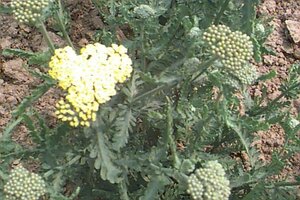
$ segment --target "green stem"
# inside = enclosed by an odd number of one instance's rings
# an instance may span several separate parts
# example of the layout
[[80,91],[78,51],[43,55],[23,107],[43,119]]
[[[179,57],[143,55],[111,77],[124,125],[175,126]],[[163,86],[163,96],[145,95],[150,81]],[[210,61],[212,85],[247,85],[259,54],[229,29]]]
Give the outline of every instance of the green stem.
[[19,156],[18,157],[22,156],[22,155],[27,153],[28,154],[30,153],[32,155],[35,153],[42,153],[43,151],[39,149],[35,149],[33,150],[23,150],[17,151],[3,155],[1,157],[2,159],[7,158],[11,158],[15,156]]
[[[191,142],[194,144],[189,146],[192,147],[196,146],[197,142],[200,138],[201,134],[201,131],[203,131],[205,125],[209,125],[211,121],[216,115],[215,113],[211,113],[204,121],[202,124],[204,125],[201,128],[201,129],[196,130],[200,133],[198,134],[197,134],[195,139]],[[217,106],[217,110],[218,110],[221,97],[222,97],[222,93],[220,91],[215,101],[217,105],[215,106]]]
[[255,111],[252,113],[249,114],[252,116],[259,115],[265,112],[271,108],[274,107],[275,104],[290,91],[296,88],[300,87],[300,82],[297,83],[293,85],[283,92],[276,98],[270,102],[267,106],[261,108],[256,111]]
[[113,18],[115,18],[116,13],[115,0],[110,0],[110,9],[111,13],[110,13]]
[[100,5],[100,1],[96,0],[92,0],[92,2],[98,11],[99,14],[102,18],[103,16],[102,13],[103,15]]
[[62,32],[63,36],[66,40],[67,41],[68,45],[74,49],[75,49],[71,40],[66,30],[66,27],[64,23],[63,22],[62,16],[63,16],[61,1],[60,0],[58,1],[59,7],[59,11],[56,11],[55,13],[58,20],[59,25],[60,29]]
[[5,127],[3,134],[2,132],[1,140],[7,140],[9,139],[11,134],[10,134],[15,127],[23,120],[23,116],[22,115],[20,116],[15,120],[14,120],[6,126],[6,129]]
[[74,192],[73,192],[69,198],[71,200],[75,199],[78,195],[79,195],[80,191],[81,188],[79,187],[78,186]]
[[9,176],[5,174],[0,170],[0,179],[6,181],[9,177]]
[[133,101],[134,102],[138,101],[143,98],[153,94],[154,93],[164,88],[166,85],[162,85],[160,86],[159,86],[151,90],[140,95],[136,97]]
[[70,161],[63,165],[61,165],[57,167],[55,167],[55,169],[62,170],[67,169],[65,168],[69,167],[74,164],[78,162],[82,157],[81,155],[78,155],[76,156],[70,160]]
[[176,147],[176,143],[175,145],[174,138],[172,136],[174,131],[173,130],[173,120],[172,111],[171,102],[169,98],[167,96],[167,128],[166,132],[167,136],[167,143],[169,144],[171,152],[173,164],[173,166],[175,169],[179,169],[180,165],[180,160],[177,154]]
[[220,10],[215,19],[214,22],[215,25],[218,25],[223,14],[228,7],[228,5],[230,1],[231,0],[225,0],[222,5]]
[[282,182],[274,183],[274,186],[277,187],[286,187],[295,186],[299,186],[300,184],[299,180],[298,182]]
[[[300,184],[300,182],[298,181],[296,182],[279,182],[270,184],[265,186],[265,188],[270,189],[275,189],[279,187],[290,187],[299,186]],[[250,183],[249,181],[248,185]]]
[[176,179],[186,183],[188,182],[188,176],[184,174],[179,172],[178,170],[174,169],[167,168],[163,167],[160,167],[152,163],[150,163],[149,166],[153,171],[159,171],[170,177],[174,177]]
[[52,54],[54,53],[55,49],[54,44],[49,35],[43,22],[41,21],[39,21],[39,23],[38,27],[40,30],[40,31],[44,37],[44,38],[47,43],[48,47],[49,47]]
[[203,70],[201,71],[197,74],[193,76],[191,82],[193,82],[204,73],[208,70],[207,69],[219,58],[217,56],[213,56],[213,57],[209,59],[209,60],[205,62],[200,64],[199,67],[199,68]]
[[174,80],[171,82],[167,84],[163,84],[151,90],[140,95],[133,99],[132,103],[134,103],[142,99],[143,98],[144,98],[153,94],[154,93],[163,89],[166,87],[175,85],[181,80],[177,79],[179,80]]
[[123,200],[128,200],[130,199],[127,193],[127,187],[125,179],[123,179],[119,184],[118,182],[118,187],[120,195],[120,199]]
[[142,67],[143,71],[146,71],[146,64],[145,49],[145,27],[144,22],[143,24],[142,22],[140,35],[141,39],[141,49],[142,53],[141,51],[142,55],[141,53],[142,59]]

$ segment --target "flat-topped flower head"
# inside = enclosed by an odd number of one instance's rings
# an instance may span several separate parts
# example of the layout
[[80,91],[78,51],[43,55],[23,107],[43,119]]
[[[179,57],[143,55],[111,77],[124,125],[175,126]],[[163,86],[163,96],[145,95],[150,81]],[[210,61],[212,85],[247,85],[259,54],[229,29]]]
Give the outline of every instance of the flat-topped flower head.
[[94,44],[90,44],[80,50],[81,55],[77,55],[75,51],[70,47],[66,47],[61,49],[57,49],[49,64],[50,69],[49,73],[51,77],[58,81],[58,84],[66,93],[65,99],[60,100],[56,105],[57,109],[56,113],[57,117],[63,121],[68,121],[70,125],[76,127],[80,125],[83,126],[90,126],[90,121],[96,121],[96,112],[98,111],[99,105],[109,101],[111,97],[117,93],[115,84],[122,83],[131,76],[132,68],[132,62],[127,54],[127,50],[124,46],[114,44],[110,47],[107,47],[99,43]]
[[207,30],[203,35],[203,40],[208,43],[210,53],[218,56],[226,60],[230,60],[232,65],[238,65],[244,62],[249,60],[253,54],[253,46],[249,36],[238,31],[231,31],[230,28],[224,25],[219,25],[217,26],[213,25],[207,29]]
[[39,20],[42,16],[45,9],[49,6],[50,0],[12,0],[11,5],[11,6],[13,9],[13,13],[16,19],[17,20],[21,23],[34,23]]
[[[238,31],[231,31],[230,28],[224,25],[219,25],[217,26],[213,25],[207,29],[207,30],[203,35],[203,40],[207,43],[208,47],[208,51],[213,55],[217,56],[224,67],[226,71],[237,76],[243,84],[248,84],[252,83],[256,75],[255,69],[249,63],[249,61],[253,55],[253,45],[251,41],[249,36]],[[249,75],[249,77],[245,76]]]
[[225,176],[225,172],[221,164],[220,164],[216,161],[208,161],[204,166],[203,168],[197,169],[194,173],[189,176],[188,183],[188,189],[187,191],[191,196],[193,200],[226,200],[229,198],[230,192],[229,182]]
[[4,187],[5,199],[8,200],[37,200],[43,195],[46,193],[46,185],[44,181],[43,182],[42,177],[34,173],[31,173],[27,170],[21,166],[11,171],[8,182],[6,183]]

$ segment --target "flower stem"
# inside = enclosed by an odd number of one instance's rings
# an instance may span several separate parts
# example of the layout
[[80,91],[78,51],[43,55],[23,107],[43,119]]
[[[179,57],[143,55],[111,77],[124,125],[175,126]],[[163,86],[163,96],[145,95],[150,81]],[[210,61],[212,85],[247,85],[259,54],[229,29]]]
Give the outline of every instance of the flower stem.
[[167,122],[166,139],[168,144],[169,144],[172,157],[173,165],[173,166],[175,169],[179,169],[180,165],[180,160],[177,154],[176,147],[176,143],[175,145],[174,139],[172,136],[174,131],[173,130],[173,120],[172,111],[171,102],[169,98],[167,97]]
[[140,95],[133,99],[132,103],[136,102],[140,100],[145,97],[152,95],[152,94],[165,88],[166,87],[175,85],[181,80],[179,79],[175,79],[177,80],[173,80],[172,82],[165,84],[163,84],[151,90]]
[[300,182],[298,181],[296,182],[282,182],[274,183],[274,186],[277,187],[284,187],[299,186],[300,184]]
[[188,176],[183,173],[179,172],[178,170],[169,168],[161,167],[158,166],[152,163],[150,163],[149,166],[149,168],[155,171],[159,171],[170,177],[172,177],[176,179],[176,180],[181,182],[183,183],[187,183],[188,181]]
[[9,139],[11,135],[11,133],[18,124],[22,122],[23,118],[22,114],[21,116],[20,116],[15,120],[11,121],[13,122],[8,123],[2,134],[0,138],[2,140],[0,141],[8,140],[9,140]]
[[208,70],[207,69],[219,58],[217,56],[213,56],[213,57],[209,59],[209,60],[205,62],[200,64],[199,67],[201,69],[203,70],[201,72],[192,77],[191,83],[192,82],[193,82],[204,73]]
[[141,55],[142,57],[142,67],[143,71],[146,71],[146,64],[145,49],[145,27],[144,23],[142,24],[141,25],[141,30],[140,34],[141,40],[141,49],[142,53],[141,51],[142,55]]
[[0,172],[0,179],[5,180],[3,181],[8,181],[6,180],[10,177],[9,176],[5,174],[1,171]]
[[69,46],[73,48],[74,49],[75,49],[71,40],[66,30],[66,27],[64,23],[63,24],[63,20],[62,15],[63,17],[62,8],[61,1],[59,0],[58,3],[59,6],[59,10],[55,12],[57,20],[58,20],[58,22],[60,29],[62,32],[63,36],[67,42]]
[[49,47],[52,54],[54,53],[55,49],[54,44],[49,35],[43,22],[41,21],[39,21],[39,24],[37,26],[44,37],[44,38],[47,43],[48,47]]
[[119,184],[118,182],[118,187],[120,195],[120,199],[123,200],[128,200],[130,199],[127,193],[127,189],[128,190],[127,188],[125,176]]

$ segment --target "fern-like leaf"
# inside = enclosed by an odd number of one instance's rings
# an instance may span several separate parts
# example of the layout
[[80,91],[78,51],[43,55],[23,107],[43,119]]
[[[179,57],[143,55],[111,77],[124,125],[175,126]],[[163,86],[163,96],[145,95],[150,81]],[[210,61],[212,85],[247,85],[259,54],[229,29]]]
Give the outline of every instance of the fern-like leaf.
[[256,16],[256,6],[259,2],[259,0],[251,0],[253,1],[244,0],[244,6],[242,8],[242,15],[243,15],[242,19],[243,23],[244,21],[243,28],[249,36],[253,31],[253,23]]
[[35,55],[35,53],[26,51],[19,49],[4,49],[1,54],[4,56],[17,56],[25,58],[29,58]]
[[114,125],[115,127],[115,131],[116,131],[113,136],[112,141],[113,141],[112,146],[113,149],[119,152],[121,148],[125,146],[127,144],[129,136],[129,132],[132,131],[132,127],[135,126],[136,120],[136,119],[133,115],[133,110],[132,112],[131,106],[134,97],[137,93],[137,87],[141,85],[143,82],[139,80],[139,76],[137,74],[133,74],[133,75],[130,82],[122,90],[126,97],[125,102],[127,103],[123,104],[124,105],[119,104],[118,109],[119,109],[119,113]]
[[245,150],[249,157],[249,159],[251,166],[255,166],[256,160],[258,154],[256,150],[255,149],[251,147],[251,142],[249,138],[249,135],[246,136],[243,132],[240,126],[232,119],[228,116],[227,115],[226,121],[226,125],[234,131],[238,136]]
[[96,169],[100,169],[100,175],[103,180],[107,180],[112,183],[119,183],[122,179],[120,176],[121,172],[122,172],[120,168],[114,164],[114,159],[115,161],[116,157],[112,151],[111,152],[108,146],[107,147],[106,141],[107,141],[104,135],[103,128],[104,127],[99,126],[96,134],[97,136],[96,146],[95,147],[91,153],[90,157],[94,157],[96,158],[94,166]]
[[149,200],[158,199],[159,196],[159,192],[164,191],[164,187],[168,184],[169,184],[169,180],[166,176],[160,175],[158,176],[153,176],[148,184],[144,194],[144,196],[140,197],[139,200]]
[[260,183],[256,185],[252,189],[242,200],[251,200],[255,199],[259,200],[264,199],[268,199],[266,198],[267,194],[265,192],[265,188],[263,183]]
[[[136,121],[135,117],[132,114],[132,110],[129,108],[125,106],[125,109],[121,111],[118,118],[117,118],[115,123],[116,129],[117,132],[114,135],[112,140],[113,140],[112,146],[114,150],[119,151],[120,151],[121,148],[125,146],[128,141],[129,136],[129,132],[132,131],[132,126],[134,126]],[[122,107],[124,106],[119,106]]]
[[32,91],[31,95],[24,98],[24,99],[19,105],[13,112],[13,116],[15,117],[19,116],[23,113],[24,113],[27,107],[31,106],[33,102],[37,100],[51,88],[54,84],[53,82],[48,81],[38,86],[37,87],[34,91]]

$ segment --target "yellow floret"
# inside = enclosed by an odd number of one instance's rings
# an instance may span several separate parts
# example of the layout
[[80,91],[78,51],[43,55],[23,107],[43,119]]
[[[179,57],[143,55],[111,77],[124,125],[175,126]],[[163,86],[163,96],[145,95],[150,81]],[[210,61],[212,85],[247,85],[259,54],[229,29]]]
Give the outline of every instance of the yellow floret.
[[96,119],[96,113],[92,113],[92,121],[95,121]]
[[58,81],[58,85],[67,93],[64,100],[60,100],[56,105],[57,109],[56,113],[57,117],[63,121],[69,121],[70,125],[74,127],[80,126],[90,126],[89,120],[94,121],[96,120],[96,113],[99,109],[99,105],[109,101],[112,96],[116,94],[116,83],[123,83],[126,79],[130,77],[132,70],[132,62],[126,53],[127,53],[127,49],[121,45],[112,44],[112,47],[107,47],[98,43],[90,44],[80,50],[81,55],[77,55],[75,51],[70,47],[61,48],[56,50],[54,55],[49,63],[49,75],[54,79]]

